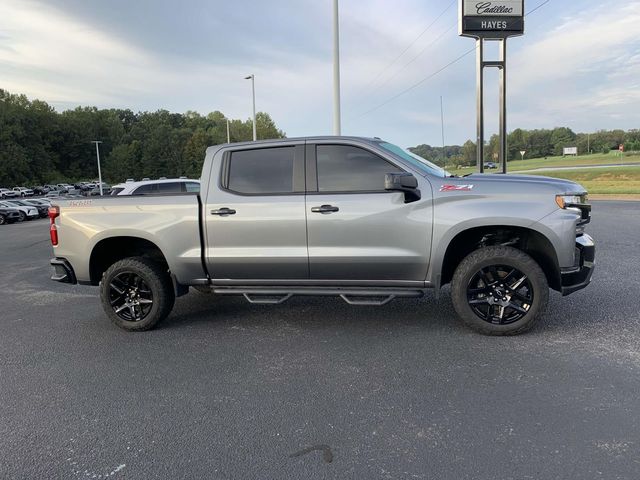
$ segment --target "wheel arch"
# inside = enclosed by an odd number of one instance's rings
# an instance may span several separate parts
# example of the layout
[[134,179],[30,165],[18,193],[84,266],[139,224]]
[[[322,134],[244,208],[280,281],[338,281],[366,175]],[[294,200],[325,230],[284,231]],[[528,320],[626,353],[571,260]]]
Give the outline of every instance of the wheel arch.
[[103,239],[96,243],[91,251],[89,264],[90,282],[93,285],[98,285],[103,274],[109,266],[118,261],[128,257],[142,257],[150,259],[161,265],[163,269],[169,270],[169,265],[164,255],[158,246],[151,241],[143,238],[132,236],[117,236]]
[[436,272],[440,272],[438,286],[444,285],[450,282],[457,267],[466,256],[473,251],[483,246],[498,245],[510,245],[528,254],[538,263],[545,274],[549,285],[553,290],[561,291],[561,279],[559,262],[552,240],[541,232],[530,227],[510,225],[486,225],[468,228],[456,233],[450,241],[442,257],[442,263]]

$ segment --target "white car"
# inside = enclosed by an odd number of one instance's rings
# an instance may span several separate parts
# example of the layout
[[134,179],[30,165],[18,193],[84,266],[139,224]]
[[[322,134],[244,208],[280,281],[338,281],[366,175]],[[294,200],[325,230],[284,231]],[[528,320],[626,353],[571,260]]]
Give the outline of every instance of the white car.
[[16,205],[8,202],[0,202],[0,207],[19,209],[20,213],[20,217],[19,221],[21,222],[27,219],[31,220],[40,217],[38,212],[37,207]]
[[12,190],[11,190],[4,188],[0,188],[0,198],[4,199],[7,198],[14,198],[19,196],[19,194]]
[[127,182],[115,185],[111,187],[111,196],[164,194],[187,193],[198,193],[200,190],[200,181],[192,179],[166,179],[162,180],[149,180],[134,182]]
[[34,191],[30,189],[23,187],[15,187],[14,186],[13,191],[17,193],[18,196],[24,197],[28,196],[32,196],[34,195]]

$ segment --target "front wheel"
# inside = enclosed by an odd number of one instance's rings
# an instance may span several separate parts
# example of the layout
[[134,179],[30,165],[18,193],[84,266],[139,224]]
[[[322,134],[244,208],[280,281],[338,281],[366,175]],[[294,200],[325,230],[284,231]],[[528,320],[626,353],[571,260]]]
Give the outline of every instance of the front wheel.
[[3,225],[7,223],[6,220],[6,219],[5,215],[1,214],[0,215],[0,225]]
[[20,211],[19,214],[18,222],[22,222],[26,220],[26,214],[24,212]]
[[516,335],[531,329],[544,312],[548,302],[548,284],[545,274],[537,263],[527,254],[513,247],[499,246],[483,247],[471,253],[457,267],[452,280],[452,299],[455,310],[467,326],[481,333],[489,335]]
[[110,266],[104,273],[100,285],[101,299],[104,311],[113,323],[124,330],[133,331],[142,331],[152,329],[169,314],[173,307],[175,300],[175,295],[169,274],[158,264],[146,258],[140,257],[130,257],[119,261]]

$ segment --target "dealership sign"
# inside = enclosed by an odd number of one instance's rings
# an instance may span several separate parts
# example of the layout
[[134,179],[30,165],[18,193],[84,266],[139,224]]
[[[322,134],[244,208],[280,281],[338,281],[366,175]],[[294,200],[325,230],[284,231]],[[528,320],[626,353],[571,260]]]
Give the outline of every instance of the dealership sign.
[[524,34],[524,0],[507,0],[493,1],[471,0],[459,0],[460,10],[459,34],[463,36],[492,39],[500,39]]

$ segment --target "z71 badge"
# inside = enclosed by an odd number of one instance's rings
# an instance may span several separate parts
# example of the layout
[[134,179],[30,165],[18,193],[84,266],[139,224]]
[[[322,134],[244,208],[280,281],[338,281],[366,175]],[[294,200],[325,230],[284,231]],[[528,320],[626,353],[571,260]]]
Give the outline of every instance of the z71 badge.
[[461,191],[470,191],[473,189],[474,185],[461,185],[445,184],[447,185],[442,185],[440,189],[440,192]]

